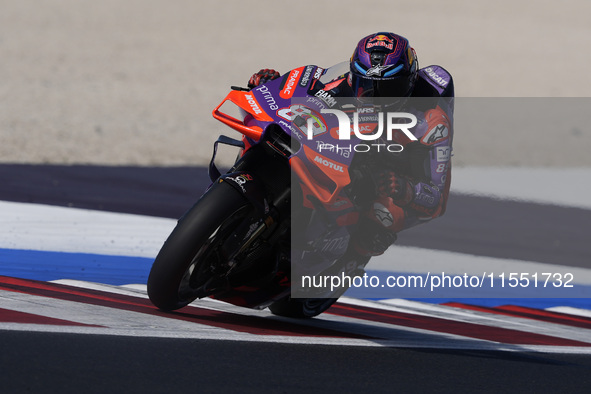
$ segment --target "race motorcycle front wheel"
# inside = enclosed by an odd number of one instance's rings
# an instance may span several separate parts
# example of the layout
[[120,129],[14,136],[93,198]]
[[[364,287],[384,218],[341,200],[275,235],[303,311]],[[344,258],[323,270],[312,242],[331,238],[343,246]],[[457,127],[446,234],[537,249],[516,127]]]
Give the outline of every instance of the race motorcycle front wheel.
[[147,287],[149,298],[154,305],[163,310],[175,310],[187,305],[196,299],[208,296],[227,288],[226,275],[234,269],[238,251],[243,249],[244,239],[260,219],[253,206],[239,193],[224,181],[214,184],[202,197],[181,219],[162,247],[153,264],[148,280]]

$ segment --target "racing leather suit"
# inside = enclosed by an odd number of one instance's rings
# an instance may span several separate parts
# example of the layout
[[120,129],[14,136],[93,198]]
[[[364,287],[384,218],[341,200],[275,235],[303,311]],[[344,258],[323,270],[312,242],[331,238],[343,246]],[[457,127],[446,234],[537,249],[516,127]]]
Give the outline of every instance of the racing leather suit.
[[[411,130],[417,141],[409,142],[407,137],[395,138],[392,142],[404,146],[402,154],[385,156],[380,154],[377,161],[375,156],[357,154],[349,170],[351,179],[350,191],[352,197],[365,214],[360,220],[359,231],[352,237],[354,252],[365,257],[381,255],[396,239],[396,233],[440,216],[445,213],[451,180],[451,164],[453,133],[453,107],[454,89],[452,76],[442,67],[434,65],[419,70],[417,79],[406,110],[416,116],[418,123]],[[351,98],[355,96],[350,84],[350,73],[347,72],[323,84],[317,79],[311,90],[318,97],[330,100],[334,98]],[[380,193],[380,174],[385,171],[395,175],[402,188],[394,195],[390,193]],[[254,75],[249,82],[249,88],[280,76],[273,70],[265,69]]]
[[[410,142],[406,136],[390,141],[405,146],[400,155],[392,155],[384,161],[366,160],[367,155],[356,155],[350,169],[351,179],[351,190],[363,190],[365,194],[353,196],[364,208],[366,223],[360,223],[360,230],[353,238],[356,252],[364,256],[374,256],[382,254],[396,239],[396,233],[445,214],[451,179],[451,158],[453,134],[453,102],[454,92],[452,76],[441,66],[430,66],[419,70],[417,80],[406,110],[417,117],[417,125],[411,130],[417,141]],[[329,97],[352,97],[353,93],[350,85],[349,72],[318,88],[324,92],[316,96]],[[385,170],[389,171],[397,177],[402,189],[394,195],[379,193],[379,173]]]

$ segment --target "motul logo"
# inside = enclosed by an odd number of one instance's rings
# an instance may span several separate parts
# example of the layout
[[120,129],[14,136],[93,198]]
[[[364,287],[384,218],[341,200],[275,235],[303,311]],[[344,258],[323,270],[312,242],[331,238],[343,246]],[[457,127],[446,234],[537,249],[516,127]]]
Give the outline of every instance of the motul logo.
[[316,156],[314,160],[314,161],[319,163],[336,171],[343,172],[344,172],[343,167],[344,166],[338,165],[319,156]]
[[256,115],[263,113],[259,106],[257,102],[252,95],[248,94],[246,94],[245,97],[247,101],[253,110]]

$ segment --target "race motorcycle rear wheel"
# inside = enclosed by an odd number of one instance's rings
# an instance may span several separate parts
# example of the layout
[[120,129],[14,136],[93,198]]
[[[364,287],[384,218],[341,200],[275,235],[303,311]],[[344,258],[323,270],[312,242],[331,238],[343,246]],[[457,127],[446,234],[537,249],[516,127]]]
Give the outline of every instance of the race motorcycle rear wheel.
[[154,305],[163,310],[175,310],[187,305],[196,299],[208,296],[225,289],[227,285],[225,279],[228,273],[232,270],[237,251],[243,246],[243,241],[247,231],[261,218],[249,201],[224,181],[213,185],[202,197],[181,219],[162,247],[153,264],[148,280],[147,287],[149,298]]
[[309,318],[314,317],[322,313],[328,309],[339,299],[337,298],[317,298],[297,299],[288,297],[273,303],[269,306],[269,310],[274,314],[280,316],[296,318]]

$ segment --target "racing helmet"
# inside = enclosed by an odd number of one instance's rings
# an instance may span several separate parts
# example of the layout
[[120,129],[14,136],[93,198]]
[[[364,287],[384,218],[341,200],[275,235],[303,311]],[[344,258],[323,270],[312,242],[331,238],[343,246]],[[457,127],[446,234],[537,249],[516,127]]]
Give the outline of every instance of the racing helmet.
[[384,32],[378,32],[360,40],[352,55],[350,63],[350,84],[356,97],[408,97],[412,92],[418,76],[418,62],[415,51],[411,48],[407,39],[394,33]]

